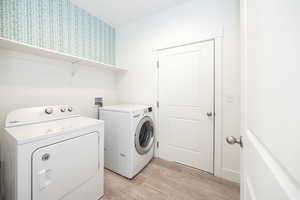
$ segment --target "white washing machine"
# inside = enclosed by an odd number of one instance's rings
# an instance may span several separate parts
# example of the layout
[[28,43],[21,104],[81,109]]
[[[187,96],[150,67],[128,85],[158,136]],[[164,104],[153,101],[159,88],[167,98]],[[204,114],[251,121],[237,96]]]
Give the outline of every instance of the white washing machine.
[[104,162],[105,167],[130,179],[136,175],[150,162],[153,157],[154,147],[154,128],[152,107],[141,105],[116,105],[112,106],[108,106],[100,108],[99,117],[104,121],[105,125]]
[[97,200],[103,196],[104,188],[103,184],[104,176],[103,156],[104,148],[104,125],[103,121],[79,116],[73,108],[68,106],[51,106],[45,107],[26,108],[14,111],[8,114],[6,121],[6,127],[4,133],[1,138],[1,144],[2,162],[1,166],[2,188],[5,200]]

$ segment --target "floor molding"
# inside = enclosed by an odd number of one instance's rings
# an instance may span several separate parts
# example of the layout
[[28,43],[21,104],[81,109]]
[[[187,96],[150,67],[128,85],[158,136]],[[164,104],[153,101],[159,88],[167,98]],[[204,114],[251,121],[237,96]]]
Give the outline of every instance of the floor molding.
[[239,183],[240,181],[240,173],[236,171],[230,169],[224,168],[222,168],[222,178],[235,182]]

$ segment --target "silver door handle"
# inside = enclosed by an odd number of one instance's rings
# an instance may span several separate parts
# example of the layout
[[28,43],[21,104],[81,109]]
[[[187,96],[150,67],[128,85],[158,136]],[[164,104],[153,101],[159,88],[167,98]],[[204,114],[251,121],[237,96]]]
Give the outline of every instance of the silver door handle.
[[226,142],[231,145],[238,144],[241,146],[239,147],[243,147],[242,137],[240,135],[240,137],[238,140],[237,138],[233,136],[230,136],[226,138]]
[[52,173],[53,173],[51,169],[42,169],[42,170],[38,172],[38,178],[39,186],[39,190],[43,190],[49,186],[52,182]]
[[212,115],[212,112],[208,112],[205,114],[209,117],[213,116]]

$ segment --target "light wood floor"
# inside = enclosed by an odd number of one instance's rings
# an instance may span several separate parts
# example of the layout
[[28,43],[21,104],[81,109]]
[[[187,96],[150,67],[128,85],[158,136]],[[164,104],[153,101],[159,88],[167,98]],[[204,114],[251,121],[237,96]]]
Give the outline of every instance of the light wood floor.
[[177,164],[158,159],[154,159],[141,173],[132,180],[129,180],[108,170],[105,170],[105,194],[103,200],[239,200],[239,185],[207,174],[200,171]]

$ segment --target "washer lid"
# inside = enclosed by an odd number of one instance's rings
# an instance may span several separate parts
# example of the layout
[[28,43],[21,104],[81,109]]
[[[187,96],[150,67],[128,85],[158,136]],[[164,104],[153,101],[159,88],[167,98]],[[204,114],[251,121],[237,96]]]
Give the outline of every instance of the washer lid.
[[65,133],[68,133],[82,129],[92,126],[103,124],[103,122],[99,120],[83,117],[76,113],[76,110],[70,106],[62,105],[60,106],[49,106],[39,107],[20,109],[12,112],[8,114],[6,121],[6,131],[15,139],[18,144],[22,144],[51,137]]
[[[97,130],[99,126],[103,126],[104,122],[100,120],[93,119],[85,117],[80,117],[76,117],[65,119],[56,120],[47,122],[31,124],[20,126],[11,127],[5,128],[8,134],[13,137],[17,144],[24,144],[33,142],[53,137],[62,135],[63,134],[68,134],[85,129],[90,128],[94,128],[93,132]],[[83,133],[78,133],[79,135],[88,134],[85,132]]]

